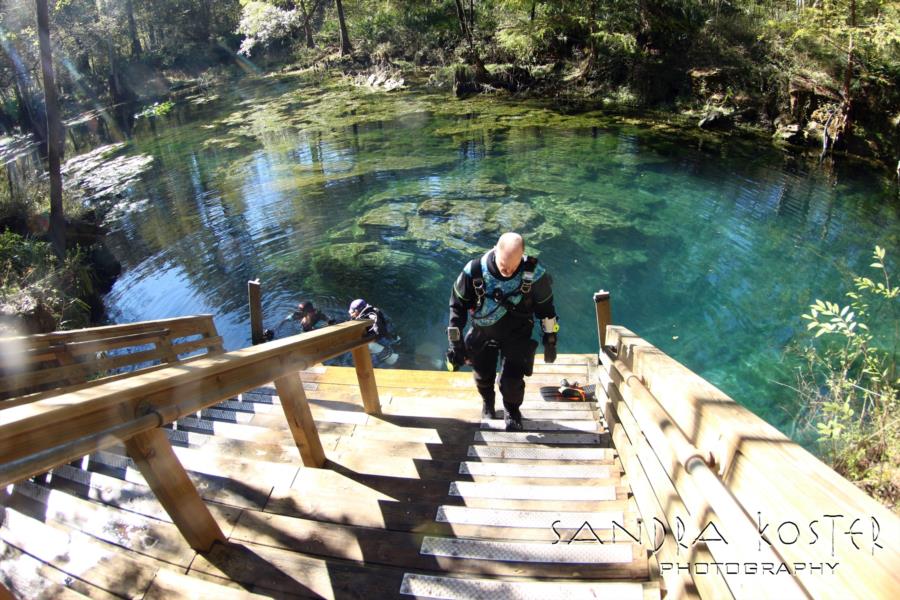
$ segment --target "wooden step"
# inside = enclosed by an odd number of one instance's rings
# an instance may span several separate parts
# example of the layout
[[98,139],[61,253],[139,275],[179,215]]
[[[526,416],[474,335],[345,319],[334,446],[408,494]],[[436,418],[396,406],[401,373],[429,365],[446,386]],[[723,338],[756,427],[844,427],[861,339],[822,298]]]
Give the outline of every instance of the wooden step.
[[[335,454],[329,460],[359,474],[393,476],[407,478],[471,481],[489,482],[506,481],[510,483],[525,483],[555,485],[606,485],[618,483],[621,479],[621,474],[610,466],[550,465],[533,464],[517,465],[502,463],[467,463],[474,468],[463,466],[457,461],[388,457],[375,460],[365,455],[350,451],[345,453]],[[564,467],[556,472],[552,469]]]
[[121,546],[134,552],[171,563],[180,567],[187,568],[194,556],[194,552],[172,523],[157,521],[102,505],[90,506],[91,502],[56,491],[46,491],[46,495],[36,490],[17,485],[18,489],[7,499],[8,507],[22,514],[51,525],[62,525],[72,531],[78,531],[93,538]]
[[606,600],[650,600],[661,597],[658,583],[598,581],[571,582],[483,579],[413,574],[405,574],[399,593],[418,597],[453,600],[460,599],[485,598],[524,599],[564,598],[568,600],[595,600],[599,598]]
[[243,589],[239,585],[223,580],[219,583],[178,573],[168,569],[159,569],[149,588],[143,596],[143,600],[161,600],[178,599],[191,600],[204,599],[227,600],[262,600],[270,597],[266,595],[254,594]]
[[246,511],[241,516],[230,539],[244,543],[263,544],[307,554],[395,567],[463,573],[522,575],[537,577],[557,577],[638,578],[648,576],[646,555],[640,546],[626,543],[608,544],[588,544],[554,545],[546,543],[506,542],[425,536],[413,533],[374,529],[326,523],[284,516]]
[[511,459],[537,461],[550,460],[561,461],[584,460],[606,462],[611,462],[616,455],[614,450],[609,448],[585,448],[581,447],[571,448],[494,446],[473,445],[468,447],[467,456],[473,459],[492,460],[502,460]]
[[489,445],[507,445],[524,444],[546,446],[578,445],[589,446],[606,445],[610,439],[608,434],[596,432],[595,433],[576,431],[528,431],[516,432],[482,430],[475,432],[472,441]]
[[[408,503],[370,497],[349,497],[324,493],[313,496],[305,494],[281,493],[276,490],[266,512],[310,520],[381,529],[422,533],[431,535],[497,539],[513,539],[552,542],[559,539],[552,526],[559,514],[568,515],[555,529],[560,530],[582,527],[583,521],[573,525],[576,515],[587,514],[596,516],[590,525],[600,530],[610,519],[604,520],[604,515],[617,515],[618,523],[632,532],[637,530],[637,514],[631,506],[620,501],[592,503],[592,510],[584,513],[553,511],[542,512],[492,508],[488,509],[476,509],[459,504],[453,505],[442,503]],[[495,512],[493,521],[475,512],[470,516],[460,516],[459,510],[487,510]],[[514,527],[508,525],[515,517],[503,518],[508,515],[533,514],[532,521],[517,521]]]
[[81,593],[92,595],[89,588],[97,588],[107,593],[130,598],[138,590],[147,589],[157,569],[145,560],[136,560],[132,555],[128,555],[119,547],[95,540],[86,534],[61,527],[54,527],[20,513],[12,509],[5,510],[3,526],[0,530],[0,538],[7,544],[26,552],[34,558],[86,584],[84,588],[72,586]]
[[[598,432],[598,422],[592,418],[587,420],[535,420],[524,418],[522,420],[523,430],[527,432],[532,431],[559,431],[582,432]],[[505,421],[502,419],[488,419],[481,421],[480,425],[481,429],[495,430],[505,430]]]
[[12,593],[14,598],[30,599],[35,598],[50,598],[64,600],[81,600],[86,598],[113,599],[117,596],[73,577],[37,559],[18,548],[0,539],[0,581]]
[[618,470],[606,465],[548,465],[537,463],[520,464],[495,462],[475,462],[467,461],[460,464],[458,473],[468,475],[487,475],[513,477],[548,478],[582,478],[586,479],[601,478],[608,478],[619,474]]

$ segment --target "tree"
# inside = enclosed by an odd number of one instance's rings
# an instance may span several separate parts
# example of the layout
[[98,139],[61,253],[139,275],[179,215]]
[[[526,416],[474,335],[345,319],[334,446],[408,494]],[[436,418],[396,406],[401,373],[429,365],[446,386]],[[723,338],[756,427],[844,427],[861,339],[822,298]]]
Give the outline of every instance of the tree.
[[342,0],[335,0],[336,5],[340,31],[340,41],[341,51],[340,49],[341,56],[349,55],[352,51],[352,46],[349,39],[343,8]]
[[62,125],[60,120],[50,41],[49,11],[46,0],[35,0],[37,16],[42,71],[47,119],[48,143],[48,165],[50,184],[50,217],[49,232],[54,251],[61,260],[65,257],[65,222],[62,203],[62,185],[60,165],[62,156]]

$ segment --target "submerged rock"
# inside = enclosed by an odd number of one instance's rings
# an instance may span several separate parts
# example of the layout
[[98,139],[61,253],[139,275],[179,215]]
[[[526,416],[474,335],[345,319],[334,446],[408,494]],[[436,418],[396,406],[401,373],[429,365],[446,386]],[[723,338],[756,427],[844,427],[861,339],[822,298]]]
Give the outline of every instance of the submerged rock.
[[798,145],[803,143],[804,139],[803,133],[799,124],[794,123],[786,124],[777,124],[776,133],[772,136],[776,141],[780,141],[792,144]]
[[720,109],[712,109],[702,117],[698,124],[701,129],[712,130],[724,130],[731,129],[734,125],[733,116]]

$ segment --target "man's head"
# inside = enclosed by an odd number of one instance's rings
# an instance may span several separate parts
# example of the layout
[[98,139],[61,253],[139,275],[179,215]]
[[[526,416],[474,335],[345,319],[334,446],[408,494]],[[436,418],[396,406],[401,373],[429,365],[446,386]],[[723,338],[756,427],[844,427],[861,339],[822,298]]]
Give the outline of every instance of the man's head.
[[303,301],[298,304],[297,311],[301,316],[305,316],[316,311],[311,301]]
[[521,235],[511,232],[507,232],[500,237],[495,247],[495,260],[498,270],[503,277],[510,277],[516,272],[522,260],[525,248],[524,241]]

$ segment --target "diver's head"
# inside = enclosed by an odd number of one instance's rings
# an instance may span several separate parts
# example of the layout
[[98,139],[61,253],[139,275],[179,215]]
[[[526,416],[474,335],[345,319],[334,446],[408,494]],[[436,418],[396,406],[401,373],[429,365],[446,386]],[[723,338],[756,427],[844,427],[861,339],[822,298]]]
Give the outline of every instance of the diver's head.
[[355,299],[350,305],[348,312],[351,318],[357,318],[362,311],[368,306],[367,302],[363,299]]
[[521,235],[513,232],[507,232],[500,237],[495,247],[495,261],[500,274],[504,277],[511,277],[519,267],[523,257],[525,248],[524,241]]

